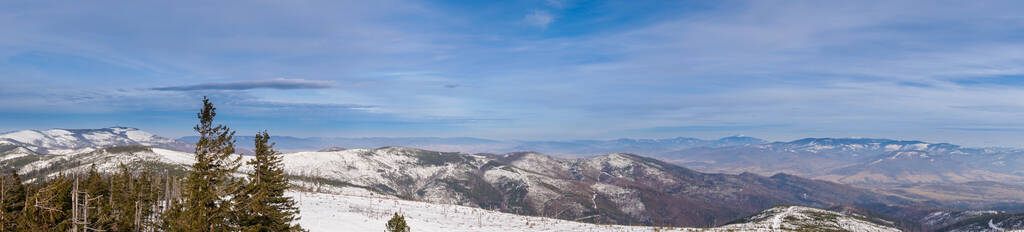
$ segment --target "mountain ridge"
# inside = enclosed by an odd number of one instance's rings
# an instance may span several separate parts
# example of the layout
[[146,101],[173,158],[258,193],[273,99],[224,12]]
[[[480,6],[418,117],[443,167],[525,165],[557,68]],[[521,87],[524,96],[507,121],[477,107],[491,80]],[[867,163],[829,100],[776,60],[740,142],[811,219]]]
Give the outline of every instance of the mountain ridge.
[[[885,205],[903,207],[907,214],[924,214],[906,205],[915,203],[880,196],[872,192],[829,182],[819,181],[783,174],[766,177],[752,174],[736,175],[702,173],[655,159],[631,154],[617,153],[588,158],[566,159],[528,152],[497,155],[442,152],[403,147],[384,147],[375,149],[350,149],[326,152],[299,152],[282,154],[282,163],[286,168],[286,174],[302,182],[319,183],[317,189],[357,195],[387,195],[403,199],[470,206],[507,212],[597,223],[662,225],[706,227],[720,225],[776,205],[791,204],[822,208],[847,204],[864,206]],[[169,168],[173,171],[187,170],[190,158],[188,153],[136,146],[106,148],[74,155],[49,155],[0,161],[0,168],[19,170],[25,174],[45,175],[72,170],[85,171],[92,163],[102,170],[112,170],[122,162],[137,171],[148,167]],[[242,157],[244,162],[252,157]]]
[[101,147],[106,147],[132,145],[140,145],[179,150],[186,150],[191,146],[184,142],[159,136],[136,128],[126,127],[109,127],[97,129],[63,129],[33,130],[21,130],[0,134],[0,141],[6,141],[29,149],[36,153],[47,154],[67,154],[80,152],[84,149],[93,149]]

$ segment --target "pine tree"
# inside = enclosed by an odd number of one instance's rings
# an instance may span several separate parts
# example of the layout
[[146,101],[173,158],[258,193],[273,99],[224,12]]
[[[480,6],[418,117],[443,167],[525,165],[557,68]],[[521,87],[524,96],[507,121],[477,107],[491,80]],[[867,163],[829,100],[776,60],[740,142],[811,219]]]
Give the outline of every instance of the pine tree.
[[298,209],[294,206],[295,202],[289,197],[283,196],[288,187],[288,182],[284,175],[281,159],[273,148],[274,144],[268,144],[270,135],[265,131],[255,136],[255,157],[247,163],[252,166],[253,170],[248,176],[249,181],[235,199],[237,203],[239,214],[238,223],[242,231],[298,231],[303,230],[297,225],[290,225],[297,219]]
[[230,202],[224,199],[237,188],[235,182],[230,175],[239,167],[239,157],[232,159],[232,155],[235,153],[233,136],[235,132],[222,125],[214,126],[215,109],[208,98],[203,98],[203,108],[197,115],[200,123],[193,128],[200,136],[195,146],[195,156],[196,160],[185,181],[184,202],[180,206],[183,211],[173,213],[178,216],[170,218],[174,222],[164,222],[174,231],[231,231],[232,227],[229,220],[231,216]]
[[89,222],[89,227],[98,229],[105,230],[111,227],[113,219],[111,213],[115,210],[108,199],[112,192],[119,189],[110,187],[109,181],[109,177],[105,177],[97,171],[95,165],[92,165],[85,180],[85,191],[90,199],[84,199],[90,201],[89,204],[88,214],[89,218],[85,219]]
[[410,228],[406,223],[403,216],[396,213],[395,213],[393,217],[387,222],[386,227],[386,232],[410,232]]
[[152,174],[148,172],[142,172],[136,177],[134,201],[128,205],[135,208],[133,217],[132,218],[132,225],[133,231],[142,231],[148,228],[155,226],[153,217],[156,212],[159,196],[160,196],[158,187],[159,185],[155,180]]
[[13,169],[9,175],[0,176],[0,231],[16,231],[18,227],[18,218],[25,206],[26,194],[26,189],[20,177]]
[[72,206],[71,194],[73,180],[62,175],[49,180],[40,178],[39,188],[35,193],[27,198],[24,210],[22,215],[19,219],[19,231],[67,231],[71,229],[73,224],[71,216]]
[[110,228],[116,231],[130,231],[133,229],[135,212],[135,197],[136,191],[134,183],[134,177],[128,168],[123,164],[119,164],[119,172],[115,175],[111,176],[110,184],[112,191],[105,198],[113,210],[110,212],[112,219],[112,224]]

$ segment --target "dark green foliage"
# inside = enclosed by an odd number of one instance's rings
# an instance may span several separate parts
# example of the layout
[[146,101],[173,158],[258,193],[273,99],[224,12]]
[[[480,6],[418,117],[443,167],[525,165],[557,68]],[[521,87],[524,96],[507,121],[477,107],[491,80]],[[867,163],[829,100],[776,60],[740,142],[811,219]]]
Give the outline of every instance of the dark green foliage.
[[[110,228],[113,223],[113,218],[111,213],[116,207],[110,199],[112,189],[121,189],[113,186],[110,178],[102,176],[96,169],[95,165],[92,165],[84,181],[81,191],[88,194],[80,197],[90,198],[89,206],[97,209],[94,211],[90,210],[87,220],[90,228],[94,228],[101,229]],[[95,197],[95,201],[90,199]]]
[[226,200],[227,196],[238,190],[237,181],[230,176],[239,166],[239,158],[232,159],[231,156],[235,153],[233,136],[235,132],[222,125],[214,126],[215,109],[208,99],[204,97],[203,102],[203,109],[196,115],[201,122],[193,128],[200,136],[195,146],[195,156],[196,160],[185,182],[184,201],[180,206],[182,211],[177,218],[164,218],[172,221],[165,221],[165,225],[171,225],[171,230],[190,231],[228,231],[233,230],[230,220],[231,216],[230,202]]
[[294,201],[289,197],[284,196],[284,192],[288,189],[288,183],[281,164],[281,159],[273,148],[273,144],[268,144],[270,136],[265,131],[255,136],[255,157],[247,163],[254,169],[248,176],[248,181],[233,199],[236,205],[238,226],[241,231],[291,231],[302,230],[297,226],[290,225],[297,219],[298,210],[294,205]]
[[64,176],[60,176],[51,180],[43,180],[34,194],[26,198],[25,207],[22,215],[19,219],[17,231],[66,231],[72,228],[71,217],[70,213],[72,208],[71,200],[72,180]]
[[406,223],[404,219],[404,216],[400,215],[396,212],[393,217],[387,222],[385,232],[410,232],[410,228]]
[[169,191],[165,188],[161,188],[163,182],[157,181],[147,171],[134,176],[123,164],[119,173],[112,175],[108,175],[98,172],[94,166],[86,173],[71,175],[61,175],[47,179],[40,179],[34,183],[23,183],[15,173],[0,176],[3,183],[2,196],[5,207],[0,207],[5,215],[3,223],[0,231],[68,231],[76,228],[80,231],[145,231],[156,227],[160,197]]
[[25,204],[26,192],[25,187],[22,183],[20,176],[16,172],[12,171],[9,175],[0,176],[0,231],[15,231],[18,226],[18,219],[24,208]]

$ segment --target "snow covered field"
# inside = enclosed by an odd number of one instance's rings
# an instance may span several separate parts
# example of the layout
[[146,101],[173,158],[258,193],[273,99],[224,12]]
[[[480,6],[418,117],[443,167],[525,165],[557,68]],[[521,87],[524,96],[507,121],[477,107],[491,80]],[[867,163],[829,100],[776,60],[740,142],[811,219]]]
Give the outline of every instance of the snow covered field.
[[[487,231],[506,232],[529,231],[568,231],[601,232],[621,231],[626,232],[655,231],[753,231],[761,232],[778,231],[789,231],[825,229],[832,231],[897,232],[895,228],[881,226],[826,210],[795,206],[781,206],[766,210],[753,217],[754,221],[741,224],[732,224],[715,228],[674,228],[641,226],[599,225],[540,217],[525,216],[486,210],[471,207],[382,198],[320,193],[296,192],[288,192],[287,195],[295,199],[300,210],[300,224],[311,231],[382,231],[387,220],[396,212],[405,216],[408,224],[415,232]],[[827,215],[825,220],[820,219],[820,215]]]
[[[470,207],[390,199],[315,193],[288,192],[289,196],[293,197],[301,211],[300,225],[314,232],[327,231],[383,231],[387,220],[396,212],[406,216],[406,220],[413,231],[420,232],[480,231],[512,232],[517,231],[655,231],[656,227],[605,225],[597,225],[539,217],[531,217],[486,210]],[[664,231],[699,231],[692,229],[681,229],[667,230],[660,228]]]

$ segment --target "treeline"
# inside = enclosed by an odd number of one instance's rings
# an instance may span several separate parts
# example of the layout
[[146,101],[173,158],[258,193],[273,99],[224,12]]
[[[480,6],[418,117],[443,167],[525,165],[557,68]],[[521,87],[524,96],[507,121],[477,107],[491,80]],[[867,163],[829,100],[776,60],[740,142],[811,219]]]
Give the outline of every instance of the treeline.
[[13,231],[303,231],[296,222],[298,211],[293,200],[283,195],[288,186],[278,154],[268,142],[270,137],[266,131],[257,134],[254,144],[255,157],[245,164],[251,166],[253,171],[242,177],[233,175],[242,164],[240,156],[235,155],[233,133],[227,126],[213,124],[215,109],[205,96],[202,110],[198,113],[199,123],[193,128],[201,135],[195,149],[196,162],[184,177],[147,170],[131,170],[122,163],[116,173],[100,173],[94,165],[85,173],[60,173],[26,182],[14,171],[0,176],[0,232]]
[[143,172],[133,174],[123,164],[119,172],[112,174],[99,173],[93,166],[87,174],[62,174],[49,178],[41,178],[34,182],[25,183],[15,171],[0,177],[0,200],[4,204],[0,209],[0,231],[86,231],[151,231],[164,226],[159,214],[164,211],[168,199],[173,199],[179,190],[173,189],[180,183],[174,177]]

